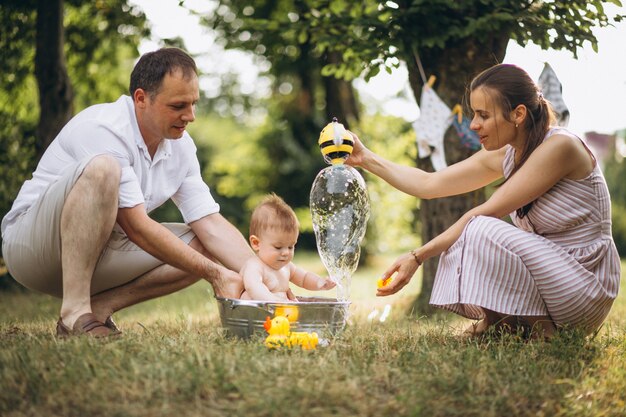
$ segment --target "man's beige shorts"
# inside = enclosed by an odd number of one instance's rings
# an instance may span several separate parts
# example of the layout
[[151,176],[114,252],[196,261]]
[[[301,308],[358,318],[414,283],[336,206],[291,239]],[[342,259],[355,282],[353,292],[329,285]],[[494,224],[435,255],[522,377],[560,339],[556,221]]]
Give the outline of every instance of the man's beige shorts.
[[[7,228],[3,237],[3,257],[12,276],[25,287],[62,298],[62,277],[60,231],[60,222],[62,210],[66,199],[76,182],[91,159],[88,159],[67,168],[62,176],[45,191],[27,212],[20,216],[17,222]],[[91,294],[96,294],[103,291],[129,282],[164,263],[150,255],[133,243],[123,234],[113,232],[96,266],[91,285]],[[178,223],[163,223],[166,227],[188,245],[195,236],[188,225]]]

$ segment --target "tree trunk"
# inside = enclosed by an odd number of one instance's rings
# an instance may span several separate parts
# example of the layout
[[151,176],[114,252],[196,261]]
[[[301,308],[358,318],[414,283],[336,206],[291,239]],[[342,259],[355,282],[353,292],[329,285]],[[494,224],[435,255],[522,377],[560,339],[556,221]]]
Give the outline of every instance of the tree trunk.
[[63,18],[63,0],[38,0],[37,5],[36,38],[35,73],[37,79],[39,90],[40,118],[36,134],[36,159],[38,160],[50,143],[71,117],[73,112],[72,104],[73,98],[73,92],[67,72],[63,49],[64,41]]
[[[359,121],[360,115],[354,90],[352,84],[342,79],[338,79],[333,76],[327,76],[323,78],[325,90],[327,121],[330,122],[333,117],[337,117],[338,121],[349,129],[351,124]],[[325,64],[340,62],[340,56],[336,53],[328,53]]]
[[[501,61],[505,55],[508,36],[502,34],[482,43],[475,39],[467,40],[455,45],[447,45],[445,50],[427,49],[418,52],[427,78],[432,74],[437,77],[434,87],[440,98],[451,108],[457,104],[466,105],[466,92],[473,77],[483,70]],[[462,214],[485,201],[484,189],[457,196],[421,201],[419,210],[422,227],[422,242],[426,243],[444,231],[460,218]],[[421,291],[412,307],[412,313],[419,315],[430,315],[434,310],[429,304],[439,257],[434,257],[426,261],[422,267],[423,278]],[[444,146],[446,163],[450,165],[469,157],[473,152],[461,146],[455,129],[451,126],[445,134]],[[422,80],[414,54],[406,59],[409,75],[409,81],[418,104],[422,88]],[[417,167],[429,172],[434,171],[429,158],[422,159],[418,157],[416,161]]]

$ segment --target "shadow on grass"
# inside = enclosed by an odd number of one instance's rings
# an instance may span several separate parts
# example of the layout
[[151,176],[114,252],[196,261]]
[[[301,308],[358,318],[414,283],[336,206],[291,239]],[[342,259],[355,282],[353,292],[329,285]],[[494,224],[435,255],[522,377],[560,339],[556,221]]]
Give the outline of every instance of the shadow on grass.
[[[312,415],[365,416],[536,416],[623,415],[626,386],[626,342],[623,323],[624,297],[620,296],[606,325],[594,338],[570,331],[560,332],[550,343],[527,341],[513,334],[468,341],[455,336],[467,323],[446,312],[428,319],[404,316],[411,298],[398,298],[387,321],[366,320],[376,298],[355,299],[358,309],[345,331],[328,346],[308,353],[300,350],[268,351],[260,338],[245,341],[226,337],[220,326],[216,304],[208,284],[201,282],[183,291],[124,310],[115,316],[125,333],[121,339],[105,343],[87,339],[57,340],[51,335],[60,303],[57,299],[25,290],[0,292],[0,416],[44,415],[49,416],[169,416],[177,414],[188,416],[269,415],[294,416]],[[365,273],[360,281],[369,289],[371,276]]]
[[3,274],[0,274],[0,292],[26,292],[29,291],[20,284],[7,272]]

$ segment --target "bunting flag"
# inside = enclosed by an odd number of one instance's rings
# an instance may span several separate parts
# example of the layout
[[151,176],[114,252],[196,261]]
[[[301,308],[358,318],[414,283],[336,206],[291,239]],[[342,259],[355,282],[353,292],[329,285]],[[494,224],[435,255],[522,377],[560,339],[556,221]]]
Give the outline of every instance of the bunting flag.
[[444,136],[446,131],[452,122],[453,115],[449,107],[440,99],[432,88],[425,84],[422,90],[420,104],[420,116],[412,125],[415,131],[419,158],[425,158],[430,156],[433,168],[438,171],[447,167],[444,151]]
[[562,86],[555,72],[549,64],[546,62],[538,80],[538,84],[541,89],[545,99],[551,103],[552,107],[556,114],[558,126],[567,126],[569,119],[569,111],[562,97]]
[[[477,133],[470,129],[471,120],[467,117],[460,118],[460,117],[453,117],[452,123],[457,132],[461,145],[468,149],[473,150],[477,150],[481,148],[481,145]],[[461,120],[459,123],[459,119]]]

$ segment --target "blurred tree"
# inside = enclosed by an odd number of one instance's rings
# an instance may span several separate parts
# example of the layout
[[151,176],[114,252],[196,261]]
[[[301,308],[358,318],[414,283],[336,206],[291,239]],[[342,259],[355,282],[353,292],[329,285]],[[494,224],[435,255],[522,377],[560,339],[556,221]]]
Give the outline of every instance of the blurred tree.
[[[259,174],[264,178],[265,186],[250,194],[248,205],[255,201],[259,192],[276,192],[299,213],[308,208],[311,180],[325,166],[317,145],[319,131],[336,116],[346,127],[359,120],[359,110],[353,87],[349,82],[322,74],[324,65],[341,63],[341,54],[332,53],[316,53],[314,45],[306,39],[299,39],[300,33],[289,28],[298,15],[308,12],[309,6],[303,2],[281,2],[265,0],[244,1],[221,1],[215,13],[202,16],[203,22],[214,30],[226,49],[243,49],[259,55],[271,62],[268,73],[272,81],[273,98],[267,102],[270,123],[264,125],[255,152],[262,153],[269,162]],[[315,243],[312,231],[304,229],[299,241],[300,246],[315,248]],[[226,181],[229,176],[214,172]]]
[[39,108],[45,110],[40,112],[39,122],[37,128],[35,146],[37,160],[64,125],[71,117],[73,113],[73,101],[74,93],[66,70],[64,48],[63,13],[63,0],[37,1],[36,14],[35,49],[35,75],[37,80],[39,95]]
[[[612,202],[626,207],[626,181],[623,180],[626,178],[626,164],[624,161],[624,156],[621,149],[615,146],[610,146],[610,153],[604,161],[603,171],[611,194]],[[615,136],[611,137],[617,143],[624,143],[626,136],[626,129],[615,133]]]
[[29,176],[47,145],[73,113],[74,108],[79,110],[96,102],[114,100],[128,89],[128,75],[134,59],[138,56],[137,48],[141,39],[149,33],[144,15],[125,0],[65,0],[3,0],[0,4],[0,60],[2,66],[0,80],[0,219],[9,210],[21,184]]
[[33,165],[35,144],[35,133],[38,121],[36,82],[32,75],[33,71],[35,35],[34,27],[35,17],[35,3],[26,1],[22,2],[15,1],[10,4],[0,4],[0,60],[2,67],[0,74],[0,217],[7,212],[21,184],[30,172]]
[[[318,59],[324,57],[326,64],[322,69],[322,75],[349,80],[363,74],[367,80],[383,69],[391,72],[402,60],[409,69],[409,82],[416,98],[420,97],[427,75],[437,76],[437,94],[451,107],[463,101],[467,85],[473,76],[484,69],[503,60],[508,42],[512,39],[522,45],[532,41],[543,48],[566,49],[574,53],[587,43],[596,51],[598,46],[591,28],[608,26],[612,19],[605,13],[604,4],[609,3],[621,6],[621,1],[556,0],[549,2],[537,2],[525,0],[400,0],[390,1],[364,0],[359,2],[307,0],[241,1],[221,0],[214,16],[206,20],[220,33],[228,47],[250,49],[265,54],[271,62],[275,72],[280,73],[283,65],[294,65],[288,58],[293,55],[304,62],[315,63],[300,55],[307,53]],[[484,192],[480,190],[466,195],[421,202],[422,240],[428,241],[454,223],[462,213],[484,200]],[[428,303],[438,259],[430,259],[424,264],[422,290],[413,310],[419,313],[429,312]],[[459,144],[454,132],[449,129],[445,139],[446,160],[451,164],[468,157],[471,153]],[[432,171],[430,160],[417,158],[417,167]],[[299,100],[310,100],[304,88]],[[320,129],[312,129],[308,135],[313,136]],[[282,165],[290,164],[283,158]],[[617,22],[623,16],[614,16]]]
[[[366,174],[367,185],[371,203],[371,210],[368,228],[364,243],[373,254],[386,253],[396,253],[410,247],[417,247],[420,241],[419,234],[420,224],[415,221],[419,213],[419,207],[420,201],[413,197],[391,187],[383,180],[373,175]],[[398,117],[384,116],[376,114],[363,119],[358,125],[360,137],[367,141],[370,149],[376,153],[383,154],[388,158],[399,164],[410,165],[416,157],[415,134],[409,123]],[[417,227],[417,234],[406,232]]]
[[65,36],[65,53],[69,75],[75,92],[74,104],[76,112],[96,103],[115,101],[121,94],[128,94],[130,73],[139,54],[138,48],[141,41],[151,35],[145,14],[128,0],[65,0],[64,18]]
[[626,136],[626,129],[615,133],[616,142],[622,145],[618,148],[612,146],[611,153],[608,158],[604,161],[604,173],[610,193],[612,202],[612,216],[613,236],[619,253],[622,257],[626,256],[626,181],[623,180],[626,178],[626,162],[622,153]]

